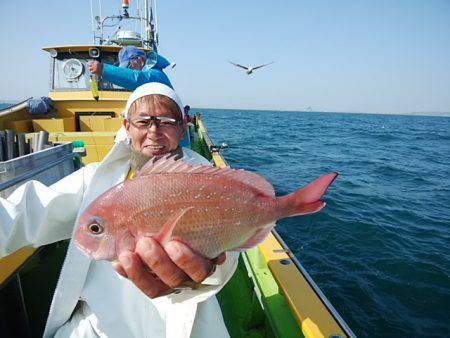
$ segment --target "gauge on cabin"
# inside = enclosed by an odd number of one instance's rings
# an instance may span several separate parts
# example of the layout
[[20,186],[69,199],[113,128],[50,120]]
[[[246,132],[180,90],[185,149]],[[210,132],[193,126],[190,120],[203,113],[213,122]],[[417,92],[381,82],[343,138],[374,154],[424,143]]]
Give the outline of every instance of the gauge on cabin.
[[63,72],[67,79],[72,80],[76,79],[82,74],[83,70],[83,64],[77,59],[73,58],[66,61],[63,66]]

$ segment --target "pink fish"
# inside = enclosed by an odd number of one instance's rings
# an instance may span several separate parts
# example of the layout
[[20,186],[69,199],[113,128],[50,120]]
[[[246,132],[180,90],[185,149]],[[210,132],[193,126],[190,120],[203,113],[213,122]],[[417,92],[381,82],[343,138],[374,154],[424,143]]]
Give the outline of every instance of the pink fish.
[[76,243],[82,250],[96,259],[116,260],[122,250],[134,250],[136,241],[143,236],[151,236],[162,244],[173,239],[182,241],[198,252],[209,258],[214,258],[226,251],[248,249],[261,242],[269,233],[279,218],[312,213],[321,210],[326,203],[319,200],[336,177],[337,173],[326,174],[293,193],[280,197],[275,197],[273,186],[262,177],[249,171],[190,164],[182,160],[176,161],[172,155],[158,160],[151,160],[144,166],[136,177],[114,186],[94,200],[85,210],[79,220],[75,236]]

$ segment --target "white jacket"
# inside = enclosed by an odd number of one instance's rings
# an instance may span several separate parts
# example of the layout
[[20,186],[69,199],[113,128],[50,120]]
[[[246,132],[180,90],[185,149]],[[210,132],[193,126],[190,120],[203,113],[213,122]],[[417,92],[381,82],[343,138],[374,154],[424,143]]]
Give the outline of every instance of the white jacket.
[[[81,212],[98,196],[111,187],[123,181],[130,168],[130,146],[124,141],[117,143],[101,163],[90,164],[48,187],[36,181],[30,181],[20,187],[6,200],[0,198],[0,257],[7,255],[24,246],[30,245],[37,247],[72,237],[74,225]],[[56,332],[70,317],[79,299],[91,261],[71,240],[50,309],[45,331],[43,337],[53,337]],[[167,296],[171,300],[172,308],[166,320],[166,337],[189,337],[192,330],[198,304],[218,292],[234,273],[237,265],[237,255],[227,255],[227,261],[222,265],[217,267],[215,273],[203,282],[204,286],[196,290],[187,290]],[[189,149],[183,149],[185,157],[203,158]]]

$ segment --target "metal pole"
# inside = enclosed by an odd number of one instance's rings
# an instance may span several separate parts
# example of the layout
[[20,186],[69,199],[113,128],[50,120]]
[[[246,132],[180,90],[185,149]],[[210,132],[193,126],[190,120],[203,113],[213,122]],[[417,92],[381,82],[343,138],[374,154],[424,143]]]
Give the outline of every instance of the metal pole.
[[38,145],[38,149],[39,151],[43,149],[44,149],[44,147],[48,142],[49,137],[49,133],[45,131],[41,131],[39,132]]
[[6,136],[7,154],[7,160],[11,160],[12,159],[15,157],[15,147],[14,140],[15,132],[12,130],[6,130]]
[[34,133],[32,137],[31,143],[32,145],[32,151],[30,152],[37,152],[38,150],[38,145],[39,135],[38,133]]
[[25,134],[22,133],[17,135],[18,151],[18,155],[19,157],[25,155],[26,151]]
[[148,0],[145,0],[145,13],[146,31],[146,46],[149,47],[150,47],[150,32],[149,15],[149,9]]
[[91,22],[93,34],[93,43],[95,46],[95,28],[94,21],[93,4],[93,0],[90,0],[91,17]]
[[155,17],[154,24],[154,41],[155,47],[159,44],[158,29],[158,23],[157,6],[157,0],[155,0],[155,8],[154,12]]
[[137,15],[139,19],[139,30],[141,37],[143,36],[142,23],[142,17],[141,13],[142,15],[140,8],[140,2],[141,4],[140,0],[138,0],[136,3],[136,7]]
[[102,9],[101,0],[99,0],[99,4],[100,20],[101,24],[100,31],[100,44],[103,44],[103,22]]
[[0,162],[1,162],[7,159],[5,157],[4,147],[6,136],[4,131],[0,131]]
[[26,143],[26,154],[28,154],[32,153],[32,142],[31,138],[29,138]]

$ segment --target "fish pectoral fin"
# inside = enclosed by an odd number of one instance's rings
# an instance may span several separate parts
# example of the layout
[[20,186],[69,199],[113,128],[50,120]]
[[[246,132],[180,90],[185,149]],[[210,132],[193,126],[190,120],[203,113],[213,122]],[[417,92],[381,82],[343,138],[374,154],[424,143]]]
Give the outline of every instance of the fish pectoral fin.
[[179,211],[179,212],[174,214],[169,217],[163,225],[161,229],[157,234],[153,236],[153,238],[163,245],[165,244],[172,239],[172,237],[173,231],[178,223],[186,213],[190,210],[194,208],[195,207],[189,207]]
[[127,231],[119,235],[121,236],[117,238],[116,243],[116,251],[118,257],[122,251],[134,251],[135,249],[135,243],[136,241],[134,236],[128,231]]
[[263,228],[256,231],[255,234],[233,251],[242,251],[251,248],[264,240],[273,228],[275,225],[275,223],[271,223],[264,226]]

